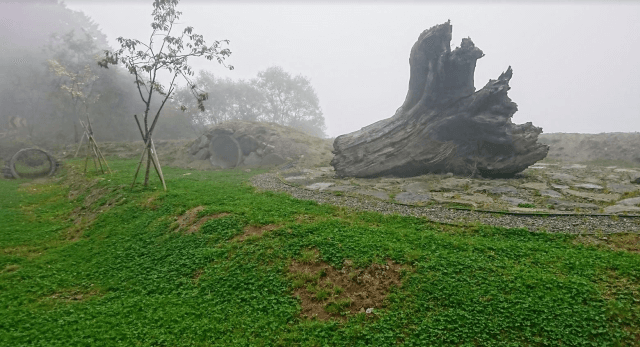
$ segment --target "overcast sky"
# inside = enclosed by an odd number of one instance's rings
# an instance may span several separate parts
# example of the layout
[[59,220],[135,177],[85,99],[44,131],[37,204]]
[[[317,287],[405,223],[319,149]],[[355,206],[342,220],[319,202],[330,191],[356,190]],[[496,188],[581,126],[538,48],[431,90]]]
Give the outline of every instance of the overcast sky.
[[[191,62],[197,70],[205,69],[221,76],[249,79],[269,66],[278,65],[293,74],[302,74],[310,79],[319,97],[326,121],[328,135],[332,137],[357,130],[376,121],[392,116],[404,100],[408,86],[410,49],[422,31],[450,19],[453,27],[452,48],[459,45],[462,37],[470,37],[486,55],[478,61],[475,77],[476,88],[480,89],[491,79],[496,79],[510,64],[514,72],[509,95],[520,107],[512,120],[516,123],[532,122],[546,133],[559,132],[595,133],[640,131],[640,3],[628,2],[615,3],[585,2],[567,4],[523,3],[508,5],[497,3],[468,3],[464,2],[419,4],[414,2],[395,3],[387,2],[351,3],[323,2],[210,2],[182,0],[178,8],[183,14],[181,21],[209,40],[229,39],[232,55],[227,62],[236,68],[229,72],[218,64],[204,60]],[[83,11],[97,22],[113,47],[117,47],[116,37],[146,39],[150,33],[152,1],[113,1],[65,0],[69,8]]]

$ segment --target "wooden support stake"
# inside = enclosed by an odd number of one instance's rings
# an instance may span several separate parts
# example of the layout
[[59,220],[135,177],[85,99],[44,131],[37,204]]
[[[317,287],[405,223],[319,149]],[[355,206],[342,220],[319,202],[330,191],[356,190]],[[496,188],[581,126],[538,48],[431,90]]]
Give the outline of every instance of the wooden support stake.
[[[152,163],[157,174],[160,179],[162,184],[165,191],[167,190],[165,180],[161,168],[155,147],[154,142],[150,136],[150,144],[151,148],[147,147],[151,154],[150,157]],[[134,119],[135,119],[139,129],[143,141],[146,141],[143,130],[137,117],[137,115],[134,115]],[[140,167],[139,167],[135,174],[134,183],[137,177],[138,172]]]
[[84,138],[86,134],[86,132],[83,132],[83,134],[81,138],[80,143],[74,156],[74,158],[76,158],[82,145]]

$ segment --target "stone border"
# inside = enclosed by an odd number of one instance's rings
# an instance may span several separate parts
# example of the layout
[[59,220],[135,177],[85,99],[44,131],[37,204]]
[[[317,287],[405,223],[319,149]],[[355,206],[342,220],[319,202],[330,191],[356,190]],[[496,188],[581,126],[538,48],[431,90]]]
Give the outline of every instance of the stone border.
[[[498,210],[490,210],[470,208],[466,208],[448,207],[441,204],[436,204],[442,207],[453,210],[468,211],[483,213],[498,214],[519,216],[538,216],[542,217],[549,216],[582,216],[605,217],[610,217],[614,216],[626,218],[631,218],[640,217],[640,215],[618,214],[589,213],[561,212],[522,212]],[[285,180],[280,176],[276,174],[277,179],[283,184],[293,187],[323,194],[332,194],[330,193],[308,189],[304,187],[293,184]],[[381,199],[377,199],[386,203],[414,207],[429,207],[393,201],[386,201]],[[356,197],[365,197],[359,194],[355,194]]]
[[461,226],[466,226],[478,224],[509,228],[523,228],[533,232],[549,232],[556,233],[601,235],[616,233],[640,233],[640,218],[619,218],[615,215],[610,216],[574,215],[561,214],[553,216],[547,215],[531,215],[491,213],[478,213],[474,210],[458,209],[460,210],[450,209],[441,205],[421,206],[415,206],[392,203],[366,196],[355,197],[346,195],[340,196],[306,189],[282,183],[274,172],[254,176],[250,181],[253,186],[262,190],[284,192],[297,199],[315,201],[321,204],[329,204],[361,211],[369,211],[387,214],[396,214],[421,218],[444,225]]

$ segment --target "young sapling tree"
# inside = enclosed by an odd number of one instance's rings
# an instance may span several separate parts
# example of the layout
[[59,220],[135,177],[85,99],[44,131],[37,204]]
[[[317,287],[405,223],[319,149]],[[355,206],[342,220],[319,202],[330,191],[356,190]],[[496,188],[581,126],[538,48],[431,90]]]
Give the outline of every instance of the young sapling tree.
[[[153,132],[163,108],[176,89],[176,82],[178,78],[184,79],[197,102],[198,108],[204,110],[203,101],[207,99],[208,94],[200,91],[190,78],[194,73],[187,60],[193,57],[203,57],[209,60],[215,60],[226,68],[233,69],[232,66],[225,65],[224,61],[231,53],[230,49],[222,47],[230,42],[228,40],[214,41],[211,45],[207,45],[202,35],[195,34],[192,27],[188,26],[176,35],[174,33],[182,12],[175,10],[180,0],[154,0],[153,5],[153,20],[151,24],[152,32],[147,43],[136,39],[117,38],[121,48],[113,51],[105,50],[105,56],[98,64],[106,69],[110,65],[122,64],[135,78],[135,83],[140,97],[144,104],[143,124],[138,126],[145,146],[133,180],[132,187],[135,183],[138,174],[146,154],[147,160],[145,173],[144,186],[148,185],[150,165],[153,165],[165,189],[166,185],[156,153],[152,138]],[[159,96],[160,103],[155,112],[151,112],[153,96]],[[160,80],[164,75],[169,84],[163,85]],[[181,105],[183,111],[187,108]]]

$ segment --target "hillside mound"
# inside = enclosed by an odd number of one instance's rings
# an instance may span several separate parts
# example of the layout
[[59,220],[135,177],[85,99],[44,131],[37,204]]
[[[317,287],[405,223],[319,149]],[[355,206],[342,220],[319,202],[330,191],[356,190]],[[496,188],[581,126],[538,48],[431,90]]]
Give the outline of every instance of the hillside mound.
[[177,165],[205,169],[222,169],[240,167],[254,168],[261,167],[271,167],[291,162],[304,167],[327,166],[332,157],[332,141],[315,137],[295,129],[271,123],[266,123],[239,121],[233,121],[210,127],[187,148],[186,165]]
[[622,161],[635,164],[640,164],[640,132],[628,133],[612,133],[590,134],[566,133],[559,133],[541,134],[539,137],[539,142],[550,146],[548,158],[568,162],[606,161]]

